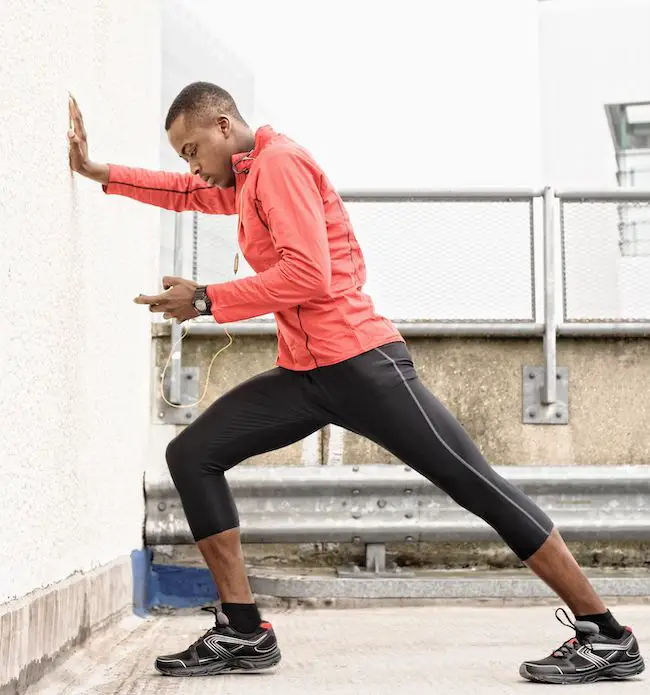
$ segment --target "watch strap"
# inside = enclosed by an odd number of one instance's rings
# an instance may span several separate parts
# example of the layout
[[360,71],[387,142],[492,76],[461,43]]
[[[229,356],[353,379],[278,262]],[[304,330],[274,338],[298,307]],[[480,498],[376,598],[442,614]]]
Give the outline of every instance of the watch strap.
[[[211,315],[211,307],[212,303],[207,293],[207,286],[198,286],[194,292],[193,305],[194,307],[200,315]],[[205,309],[197,307],[197,302],[204,301],[206,307]]]

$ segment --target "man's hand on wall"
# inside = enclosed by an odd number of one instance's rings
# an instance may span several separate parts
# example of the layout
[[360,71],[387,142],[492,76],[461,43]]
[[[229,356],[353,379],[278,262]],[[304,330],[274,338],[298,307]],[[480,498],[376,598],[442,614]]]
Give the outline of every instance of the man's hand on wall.
[[81,112],[76,101],[71,94],[69,97],[69,108],[70,124],[71,128],[68,133],[69,143],[69,158],[70,168],[74,171],[86,177],[105,185],[109,182],[109,170],[108,165],[95,163],[89,160],[88,149],[87,136]]
[[168,291],[156,296],[150,296],[140,295],[134,299],[134,303],[150,305],[150,312],[163,312],[163,318],[174,318],[178,321],[182,322],[191,318],[196,318],[199,314],[193,305],[194,291],[199,286],[196,282],[178,277],[166,276],[163,280],[163,287]]

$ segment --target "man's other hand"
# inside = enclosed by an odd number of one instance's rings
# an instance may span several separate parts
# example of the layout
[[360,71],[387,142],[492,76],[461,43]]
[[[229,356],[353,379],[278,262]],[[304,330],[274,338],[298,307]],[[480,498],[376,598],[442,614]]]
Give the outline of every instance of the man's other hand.
[[166,275],[163,279],[163,287],[168,291],[156,296],[140,295],[133,300],[137,304],[149,305],[150,311],[158,313],[162,312],[165,319],[174,318],[180,322],[196,317],[201,314],[193,307],[194,292],[198,284],[190,280]]

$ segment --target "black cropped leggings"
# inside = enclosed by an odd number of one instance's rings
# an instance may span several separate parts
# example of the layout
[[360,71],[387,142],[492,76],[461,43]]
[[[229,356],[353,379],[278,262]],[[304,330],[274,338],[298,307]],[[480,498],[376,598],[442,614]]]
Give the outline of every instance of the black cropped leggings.
[[519,490],[492,469],[459,423],[419,380],[407,347],[402,342],[394,342],[334,365],[301,372],[275,368],[244,382],[220,398],[170,443],[167,449],[167,462],[195,540],[239,526],[238,512],[223,473],[249,457],[287,446],[332,423],[374,441],[439,487],[461,506],[483,519],[494,529],[522,561],[528,559],[547,539],[553,527],[551,519]]

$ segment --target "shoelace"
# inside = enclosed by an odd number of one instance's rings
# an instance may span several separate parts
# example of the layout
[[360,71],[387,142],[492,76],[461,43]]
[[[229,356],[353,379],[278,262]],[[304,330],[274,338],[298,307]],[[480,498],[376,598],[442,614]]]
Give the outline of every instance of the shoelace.
[[[589,635],[578,630],[575,623],[571,620],[567,613],[562,607],[555,611],[555,618],[563,625],[573,629],[576,634],[551,653],[551,656],[561,658],[567,657],[575,653],[579,646],[583,646],[591,647]],[[562,619],[561,614],[566,620],[566,622]]]
[[[196,641],[190,645],[189,649],[195,647],[208,636],[215,633],[221,628],[225,627],[228,623],[225,614],[220,611],[215,606],[210,606],[206,607],[202,607],[201,610],[213,614],[215,618],[215,625],[209,629],[200,637]],[[221,615],[226,622],[218,622]]]

